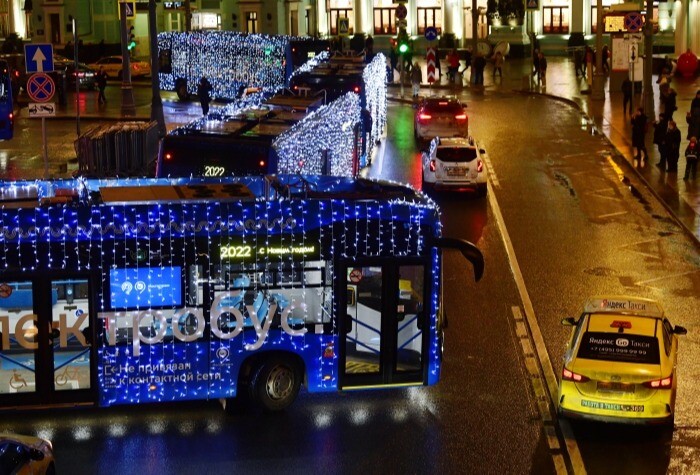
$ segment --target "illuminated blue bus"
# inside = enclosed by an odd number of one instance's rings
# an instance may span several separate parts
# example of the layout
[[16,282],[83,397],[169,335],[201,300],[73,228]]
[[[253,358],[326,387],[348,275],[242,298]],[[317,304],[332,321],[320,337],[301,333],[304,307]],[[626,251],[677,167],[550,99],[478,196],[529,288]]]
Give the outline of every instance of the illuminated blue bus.
[[268,411],[283,409],[293,402],[303,384],[309,393],[437,384],[440,377],[444,321],[442,277],[443,249],[456,248],[472,263],[477,281],[483,273],[483,255],[469,242],[441,237],[438,208],[429,198],[405,185],[346,177],[286,176],[203,179],[70,180],[49,182],[21,182],[0,186],[0,407],[41,406],[86,404],[99,406],[220,398],[228,409],[243,398]]
[[11,76],[11,72],[8,64],[5,60],[0,60],[0,140],[8,140],[13,138],[14,117],[13,102],[13,96]]

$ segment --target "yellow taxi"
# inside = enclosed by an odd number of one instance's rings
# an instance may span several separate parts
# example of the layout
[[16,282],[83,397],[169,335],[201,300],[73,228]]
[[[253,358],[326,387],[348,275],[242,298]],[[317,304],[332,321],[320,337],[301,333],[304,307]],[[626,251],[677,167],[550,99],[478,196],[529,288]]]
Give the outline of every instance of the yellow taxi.
[[677,335],[687,334],[686,329],[680,326],[673,326],[665,316],[661,305],[654,300],[622,296],[600,296],[591,298],[585,303],[584,312],[578,319],[566,318],[561,324],[574,326],[566,353],[558,391],[558,411],[561,416],[613,422],[649,424],[673,424],[677,383],[676,366],[678,343]]

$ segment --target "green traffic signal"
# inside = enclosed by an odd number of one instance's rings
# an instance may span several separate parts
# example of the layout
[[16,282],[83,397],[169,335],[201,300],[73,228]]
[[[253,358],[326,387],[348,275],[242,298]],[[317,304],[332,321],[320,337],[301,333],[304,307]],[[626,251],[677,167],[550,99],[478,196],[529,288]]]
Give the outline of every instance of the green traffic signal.
[[404,53],[408,52],[409,48],[408,44],[406,43],[401,43],[399,46],[399,51],[400,53]]

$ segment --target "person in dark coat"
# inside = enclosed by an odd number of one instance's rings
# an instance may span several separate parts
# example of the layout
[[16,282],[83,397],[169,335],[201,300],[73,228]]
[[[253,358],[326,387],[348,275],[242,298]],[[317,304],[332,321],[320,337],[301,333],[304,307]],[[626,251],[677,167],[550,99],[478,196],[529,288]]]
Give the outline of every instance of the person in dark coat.
[[672,88],[670,88],[666,97],[664,101],[664,113],[665,117],[669,120],[673,120],[673,114],[676,109],[677,111],[676,101],[677,95],[676,91]]
[[696,91],[696,95],[691,102],[690,110],[692,114],[693,109],[700,109],[700,90]]
[[471,48],[467,48],[464,52],[464,58],[465,64],[464,68],[458,73],[463,76],[463,75],[472,64],[472,53]]
[[210,93],[213,89],[210,83],[204,75],[200,80],[197,90],[197,95],[200,101],[202,109],[203,115],[206,116],[209,111],[209,104],[211,100]]
[[532,75],[533,77],[537,77],[537,81],[539,82],[539,76],[540,66],[539,68],[540,57],[539,50],[535,49],[533,53],[532,64],[533,62],[533,70]]
[[632,127],[632,146],[636,149],[635,160],[640,160],[644,161],[648,158],[648,154],[645,143],[645,136],[647,125],[647,118],[642,107],[639,107],[633,116],[631,121]]
[[680,153],[681,134],[674,121],[670,120],[669,122],[669,126],[666,137],[666,144],[668,168],[667,172],[677,172],[677,165]]
[[102,66],[101,65],[99,69],[95,76],[95,80],[97,87],[99,91],[98,98],[98,103],[102,104],[106,103],[105,89],[107,84],[107,75]]
[[607,74],[609,73],[609,66],[608,61],[609,53],[609,49],[608,45],[603,45],[601,52],[602,58],[602,68],[604,73]]
[[621,88],[623,95],[623,114],[627,114],[627,109],[629,109],[629,114],[632,115],[633,113],[632,105],[633,93],[633,85],[629,77],[625,77],[622,83]]
[[700,137],[700,107],[692,108],[686,115],[686,121],[688,125],[688,130],[687,137],[688,141],[691,137]]
[[655,165],[665,171],[667,162],[666,153],[666,136],[668,128],[668,119],[666,119],[663,113],[659,113],[659,120],[654,125],[653,143],[657,145],[660,157],[660,161]]
[[474,84],[479,85],[483,85],[484,81],[484,70],[486,66],[486,60],[483,55],[478,51],[474,59],[473,71],[474,77]]

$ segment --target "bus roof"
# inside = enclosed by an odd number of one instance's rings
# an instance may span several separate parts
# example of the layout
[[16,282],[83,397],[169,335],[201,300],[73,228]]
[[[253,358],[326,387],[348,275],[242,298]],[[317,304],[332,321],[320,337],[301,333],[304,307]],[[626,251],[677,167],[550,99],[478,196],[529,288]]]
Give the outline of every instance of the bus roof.
[[88,204],[103,203],[150,203],[236,200],[234,201],[282,199],[340,199],[362,201],[382,201],[399,200],[431,207],[437,207],[431,200],[407,185],[371,179],[312,175],[271,175],[216,178],[140,178],[118,179],[69,179],[63,180],[6,182],[0,184],[0,208],[33,208],[49,204],[82,203]]

